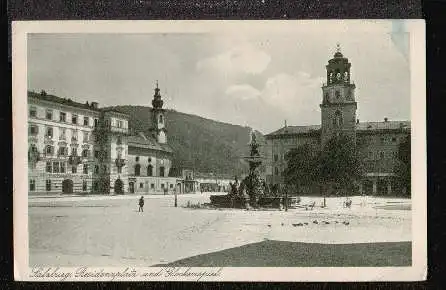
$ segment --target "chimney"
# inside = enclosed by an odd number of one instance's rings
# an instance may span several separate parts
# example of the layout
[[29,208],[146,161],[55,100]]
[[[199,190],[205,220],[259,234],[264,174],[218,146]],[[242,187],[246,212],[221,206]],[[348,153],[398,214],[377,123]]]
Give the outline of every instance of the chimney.
[[386,116],[384,119],[384,122],[388,122],[388,118]]
[[91,107],[94,109],[98,109],[98,103],[96,102],[91,102]]

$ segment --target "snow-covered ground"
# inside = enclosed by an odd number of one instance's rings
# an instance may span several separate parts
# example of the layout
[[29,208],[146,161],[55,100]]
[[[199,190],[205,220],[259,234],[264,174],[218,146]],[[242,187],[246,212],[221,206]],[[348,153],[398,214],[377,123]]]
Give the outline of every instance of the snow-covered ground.
[[352,208],[343,208],[344,198],[326,198],[327,208],[319,208],[324,199],[317,197],[303,197],[300,204],[309,204],[315,200],[316,206],[313,210],[297,209],[290,209],[286,212],[275,210],[261,211],[201,209],[192,209],[183,207],[188,203],[209,202],[209,193],[188,195],[178,195],[178,208],[174,208],[174,196],[145,196],[146,202],[143,213],[137,212],[137,201],[140,196],[108,196],[47,198],[29,198],[30,265],[49,265],[70,266],[75,265],[98,266],[117,266],[121,265],[150,266],[155,264],[171,262],[188,257],[262,241],[266,239],[314,243],[351,243],[411,241],[411,199],[363,197],[352,197]]

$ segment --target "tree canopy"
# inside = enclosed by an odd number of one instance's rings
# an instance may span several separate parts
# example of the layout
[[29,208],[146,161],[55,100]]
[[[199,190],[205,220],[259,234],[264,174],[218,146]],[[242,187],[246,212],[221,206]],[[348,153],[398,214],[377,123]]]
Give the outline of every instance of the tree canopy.
[[398,149],[398,160],[396,164],[395,172],[398,181],[402,187],[407,187],[408,191],[407,192],[410,196],[411,182],[411,140],[410,136],[407,136],[404,141],[399,144]]
[[354,143],[349,137],[341,135],[342,136],[336,136],[329,140],[320,153],[318,160],[319,168],[318,172],[321,183],[334,183],[344,188],[349,187],[362,177],[363,167]]
[[287,167],[284,172],[285,184],[298,187],[305,185],[310,185],[314,183],[318,178],[317,151],[314,147],[308,144],[304,144],[296,148],[291,149],[285,156],[287,163]]

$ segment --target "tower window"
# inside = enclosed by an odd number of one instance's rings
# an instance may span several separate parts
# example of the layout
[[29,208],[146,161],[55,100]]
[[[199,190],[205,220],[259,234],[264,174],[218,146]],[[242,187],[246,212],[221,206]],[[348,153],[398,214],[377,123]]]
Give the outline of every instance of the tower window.
[[333,124],[338,127],[342,126],[343,122],[343,119],[342,114],[339,110],[335,112],[335,115],[333,120]]
[[163,115],[159,115],[159,123],[163,123]]

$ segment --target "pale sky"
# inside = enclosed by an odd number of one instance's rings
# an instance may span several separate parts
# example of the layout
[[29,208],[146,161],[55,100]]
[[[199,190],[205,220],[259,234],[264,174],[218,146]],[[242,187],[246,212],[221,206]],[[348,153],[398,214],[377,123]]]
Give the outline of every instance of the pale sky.
[[[391,20],[383,26],[365,22],[359,30],[356,24],[354,31],[344,24],[343,28],[326,31],[322,29],[292,32],[288,29],[278,33],[269,31],[254,33],[116,34],[30,34],[28,38],[28,90],[45,90],[50,94],[70,98],[79,102],[98,101],[101,107],[116,105],[137,105],[150,106],[154,88],[157,79],[167,108],[233,124],[247,125],[266,134],[282,127],[286,119],[288,125],[320,124],[321,87],[326,75],[325,66],[336,50],[336,44],[340,43],[342,52],[352,64],[352,79],[356,85],[356,97],[358,104],[358,118],[362,121],[379,121],[386,117],[392,120],[410,120],[410,85],[409,38],[401,22]],[[332,27],[340,22],[331,22]]]

